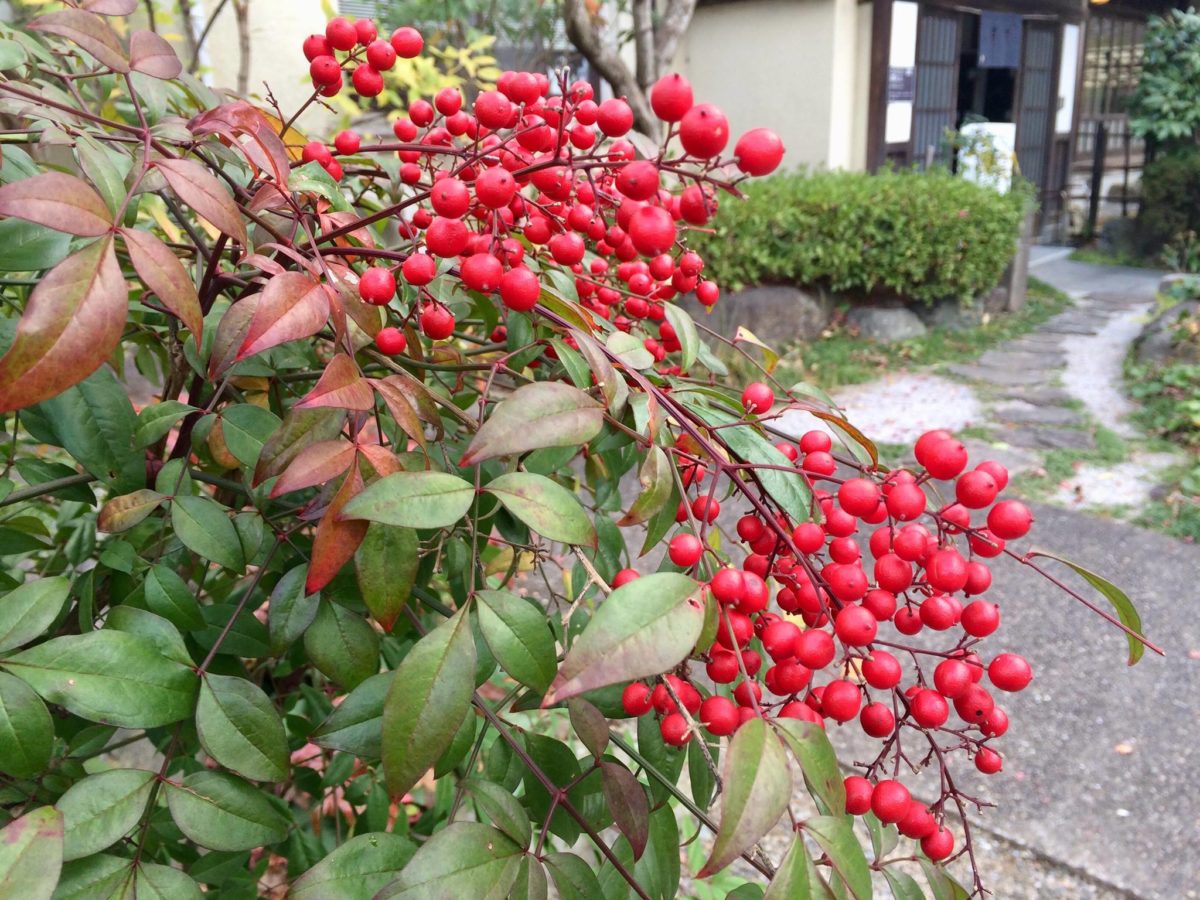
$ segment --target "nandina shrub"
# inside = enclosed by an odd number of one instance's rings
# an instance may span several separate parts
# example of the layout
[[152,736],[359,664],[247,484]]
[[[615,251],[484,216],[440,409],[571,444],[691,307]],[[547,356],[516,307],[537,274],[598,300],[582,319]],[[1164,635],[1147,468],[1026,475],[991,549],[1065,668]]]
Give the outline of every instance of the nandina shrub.
[[994,287],[1014,254],[1023,216],[1030,203],[1029,191],[1021,180],[1005,195],[938,169],[927,171],[885,169],[875,173],[828,171],[780,175],[746,186],[746,203],[726,205],[710,232],[692,240],[719,281],[732,288],[763,283],[820,285],[855,298],[882,292],[925,303],[950,298],[971,301]]
[[[305,897],[547,897],[673,897],[680,883],[680,846],[704,830],[702,880],[742,859],[775,897],[820,890],[868,896],[874,867],[906,898],[921,890],[896,863],[917,854],[938,897],[955,890],[940,864],[974,851],[956,771],[999,772],[1007,718],[996,699],[1029,683],[1032,667],[1004,642],[999,608],[986,599],[993,557],[1043,570],[1020,545],[1032,522],[1021,502],[999,499],[1008,474],[939,431],[918,441],[913,471],[879,467],[871,443],[802,385],[788,390],[766,372],[739,395],[708,375],[711,352],[674,298],[686,290],[719,301],[688,229],[708,222],[716,193],[778,166],[783,146],[761,129],[729,145],[725,117],[670,75],[655,106],[679,125],[664,146],[639,159],[623,100],[596,103],[587,84],[507,72],[469,107],[453,91],[413,103],[386,140],[353,133],[287,147],[287,123],[184,78],[170,45],[146,30],[121,40],[105,19],[135,4],[106,0],[43,15],[3,45],[0,107],[10,119],[0,176],[4,318],[0,382],[8,454],[0,487],[0,766],[4,804],[0,882],[15,897],[274,895]],[[419,54],[421,35],[337,20],[304,43],[320,94],[374,90],[392,57]],[[843,781],[825,726],[855,720],[881,744],[877,758]],[[1115,604],[1135,662],[1144,646],[1128,599],[1094,574],[1080,572]],[[795,838],[785,858],[771,858],[756,845],[787,811]],[[940,789],[912,799],[900,762],[937,767]],[[779,416],[801,409],[834,431],[784,435]],[[811,796],[791,795],[797,766]],[[900,833],[920,845],[891,855]]]

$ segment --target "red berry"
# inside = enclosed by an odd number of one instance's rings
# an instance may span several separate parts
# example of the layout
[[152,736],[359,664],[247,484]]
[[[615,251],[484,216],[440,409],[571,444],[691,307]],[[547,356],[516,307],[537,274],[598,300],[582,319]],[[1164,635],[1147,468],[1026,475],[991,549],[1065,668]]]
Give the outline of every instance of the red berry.
[[549,247],[552,255],[557,262],[563,265],[568,266],[581,262],[585,254],[586,250],[584,239],[578,234],[570,232],[554,235],[549,242]]
[[517,184],[511,173],[502,167],[498,166],[486,170],[477,178],[474,184],[476,195],[480,203],[491,209],[497,209],[507,206],[512,200],[517,190]]
[[895,656],[885,650],[874,650],[869,658],[862,664],[861,671],[868,684],[879,690],[888,690],[899,684],[902,676],[902,668]]
[[795,655],[797,644],[802,633],[797,625],[789,621],[781,619],[771,622],[763,631],[761,637],[763,648],[773,660],[777,661],[789,659]]
[[469,210],[471,201],[470,191],[462,181],[456,178],[450,177],[439,180],[430,191],[430,203],[437,215],[455,219],[460,218]]
[[338,153],[344,155],[351,155],[357,153],[361,145],[361,138],[356,132],[349,130],[343,130],[336,135],[334,139],[334,146]]
[[934,684],[938,692],[950,699],[955,699],[964,694],[972,682],[970,669],[963,661],[947,659],[938,664],[934,672]]
[[929,446],[923,463],[932,477],[941,480],[948,480],[956,477],[962,472],[968,462],[968,454],[964,445],[960,442],[951,438],[940,441]]
[[311,61],[309,71],[312,80],[319,85],[341,84],[342,70],[340,64],[331,56],[318,56]]
[[407,344],[407,339],[405,335],[400,329],[393,327],[385,327],[378,332],[375,339],[376,345],[382,353],[389,355],[396,355],[405,351]]
[[803,632],[797,642],[796,651],[796,657],[799,662],[809,668],[814,670],[823,668],[833,661],[836,651],[833,640],[829,633],[818,629],[811,629]]
[[716,684],[731,684],[737,677],[740,672],[736,655],[728,651],[714,651],[706,667],[706,673]]
[[799,444],[801,452],[807,454],[815,452],[829,452],[832,448],[832,438],[827,432],[813,430],[802,435]]
[[461,220],[437,216],[432,221],[426,230],[425,241],[427,247],[431,254],[444,258],[450,258],[458,256],[465,250],[469,239],[468,228]]
[[963,610],[960,622],[965,632],[974,637],[985,637],[995,632],[999,624],[1000,618],[999,609],[996,604],[983,600],[976,600],[966,605]]
[[910,804],[905,816],[898,824],[898,829],[900,833],[909,838],[919,840],[933,833],[937,828],[937,823],[929,809],[918,801],[913,799]]
[[338,17],[329,21],[326,26],[325,35],[331,46],[338,50],[348,51],[354,48],[358,41],[358,36],[354,25],[344,18]]
[[1001,709],[995,706],[980,725],[981,729],[985,735],[993,737],[998,737],[1002,736],[1007,732],[1009,725],[1008,715]]
[[995,499],[999,489],[995,481],[988,472],[976,469],[962,474],[958,479],[955,486],[956,492],[956,498],[960,504],[969,509],[981,509],[990,505]]
[[359,292],[362,299],[367,303],[380,306],[385,305],[394,297],[396,289],[395,277],[390,269],[380,266],[373,266],[365,271],[359,281]]
[[762,692],[761,687],[757,681],[748,681],[744,680],[738,684],[734,690],[734,698],[741,707],[754,708],[761,702]]
[[871,783],[864,777],[852,774],[844,779],[844,786],[846,798],[846,813],[852,815],[863,815],[871,808],[871,801],[873,790]]
[[895,485],[888,491],[885,502],[888,513],[894,518],[900,521],[911,521],[918,518],[925,510],[927,503],[927,498],[923,490],[916,483],[908,482]]
[[363,46],[367,46],[376,39],[378,32],[375,23],[369,19],[364,18],[357,20],[353,23],[357,39],[357,43]]
[[620,587],[633,581],[640,577],[640,573],[636,569],[626,568],[618,571],[614,577],[611,585],[615,588]]
[[716,283],[712,281],[701,281],[696,287],[695,291],[697,300],[704,306],[709,307],[713,306],[718,302],[720,295],[720,290]]
[[921,602],[919,609],[919,616],[922,624],[934,630],[943,631],[952,627],[959,618],[960,612],[955,603],[947,594],[934,594]]
[[[647,201],[656,195],[660,186],[660,177],[658,168],[653,162],[646,160],[630,162],[618,171],[615,185],[622,195],[636,201]],[[661,277],[666,279],[673,272],[674,266],[672,262],[671,270]]]
[[668,553],[671,560],[675,565],[685,568],[689,568],[696,565],[703,555],[703,546],[699,538],[692,534],[686,533],[674,536],[669,544]]
[[840,722],[844,722],[853,718],[858,714],[862,697],[860,688],[848,680],[835,680],[826,685],[821,700],[821,707],[824,714]]
[[327,165],[333,161],[332,155],[324,144],[318,141],[313,141],[306,143],[302,150],[302,159],[305,163],[314,161],[323,166]]
[[630,683],[624,690],[622,696],[622,705],[626,713],[631,716],[639,716],[648,713],[652,707],[651,694],[651,687],[641,682],[636,681]]
[[861,606],[846,606],[838,612],[835,618],[835,630],[840,640],[845,644],[851,646],[865,646],[875,639],[877,630],[877,620],[871,612]]
[[403,58],[409,59],[414,58],[420,54],[424,43],[423,38],[417,30],[407,26],[396,29],[391,35],[390,42],[397,55]]
[[455,318],[448,308],[439,304],[428,304],[422,312],[419,319],[421,329],[425,335],[434,340],[441,340],[451,337],[455,326]]
[[501,299],[508,309],[519,312],[527,312],[535,307],[540,296],[541,286],[537,274],[522,265],[511,269],[500,278],[499,287]]
[[864,707],[859,717],[861,725],[865,733],[872,737],[881,738],[891,735],[895,726],[895,717],[891,710],[885,704],[876,702]]
[[352,75],[352,82],[355,90],[361,97],[374,97],[382,92],[384,85],[382,75],[368,63],[362,63],[355,68]]
[[844,510],[852,515],[859,517],[870,514],[878,505],[881,495],[878,487],[872,480],[865,478],[850,478],[839,487],[837,495],[839,503]]
[[504,273],[503,265],[498,258],[488,253],[475,253],[465,259],[460,266],[460,276],[463,283],[468,289],[484,293],[491,293],[500,287]]
[[997,537],[1007,540],[1019,539],[1027,534],[1032,526],[1033,518],[1032,514],[1026,505],[1018,501],[1012,500],[1003,500],[996,504],[989,512],[987,519],[988,527]]
[[717,156],[727,145],[729,138],[729,127],[727,118],[719,108],[711,104],[698,104],[690,108],[681,119],[679,134],[681,144],[688,154],[703,159],[707,159]]
[[659,79],[652,87],[650,93],[651,106],[656,116],[667,122],[679,122],[693,105],[693,93],[690,83],[682,76],[677,73],[670,73]]
[[306,59],[310,62],[320,56],[328,56],[332,57],[334,50],[332,46],[324,35],[318,35],[314,34],[307,37],[303,43],[302,48]]
[[910,711],[915,721],[924,728],[937,728],[944,724],[949,716],[949,705],[941,694],[933,690],[923,689],[917,692],[910,702]]
[[437,264],[433,257],[427,254],[413,254],[406,258],[401,267],[401,274],[405,281],[414,286],[422,286],[431,282],[437,273]]
[[614,98],[605,101],[598,106],[596,124],[604,134],[610,137],[620,137],[627,133],[632,128],[634,119],[632,109],[624,99]]
[[655,256],[671,249],[676,240],[677,230],[670,213],[661,206],[643,205],[636,210],[630,220],[628,230],[629,237],[637,251],[644,256]]
[[390,70],[396,62],[397,54],[394,48],[387,40],[374,40],[367,46],[366,57],[367,63],[375,69],[381,72]]
[[1006,467],[997,461],[991,460],[986,460],[979,463],[975,469],[989,473],[997,485],[998,490],[1003,491],[1007,485],[1009,480],[1009,473]]
[[722,568],[715,573],[710,583],[710,588],[716,600],[723,604],[736,604],[742,599],[745,586],[742,572],[732,568]]
[[434,104],[439,113],[445,116],[452,116],[461,110],[463,103],[463,96],[457,88],[451,87],[445,87],[435,95]]
[[977,684],[973,684],[959,697],[954,700],[955,712],[966,722],[974,724],[981,724],[986,722],[994,709],[994,702],[987,690]]
[[718,696],[711,696],[704,700],[700,707],[699,714],[700,722],[715,736],[726,736],[732,734],[741,722],[737,706],[726,697]]
[[741,398],[743,407],[750,413],[762,414],[770,411],[775,401],[774,393],[769,386],[761,382],[754,382],[746,387]]
[[975,766],[979,772],[989,775],[998,773],[1002,770],[1003,760],[999,753],[987,747],[982,747],[977,753],[975,759]]
[[929,859],[936,862],[944,859],[952,854],[954,846],[954,838],[952,833],[940,825],[938,830],[920,840],[921,849]]
[[911,799],[910,793],[904,785],[894,780],[885,780],[876,784],[873,790],[871,800],[871,809],[880,820],[888,825],[901,821],[907,813]]
[[779,166],[784,154],[784,146],[778,135],[769,129],[758,128],[747,132],[740,137],[735,146],[734,155],[739,169],[752,176],[764,176],[769,174]]
[[939,591],[954,592],[962,589],[967,581],[968,573],[966,561],[956,549],[948,548],[933,552],[926,564],[926,579],[933,588]]
[[687,721],[682,714],[675,712],[664,717],[660,724],[660,732],[665,743],[670,746],[683,746],[690,741],[691,735]]
[[988,675],[990,680],[998,689],[1010,692],[1018,692],[1024,689],[1030,682],[1033,676],[1032,670],[1028,662],[1022,657],[1016,654],[1004,653],[994,658],[988,667]]

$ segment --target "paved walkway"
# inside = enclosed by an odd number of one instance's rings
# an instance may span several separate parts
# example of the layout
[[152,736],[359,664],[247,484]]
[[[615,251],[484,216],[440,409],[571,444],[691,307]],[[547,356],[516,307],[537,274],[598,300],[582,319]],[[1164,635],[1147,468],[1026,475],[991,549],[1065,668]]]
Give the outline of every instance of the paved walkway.
[[[1055,498],[1062,506],[1036,505],[1035,543],[1106,576],[1126,590],[1139,608],[1147,634],[1166,649],[1166,659],[1149,654],[1133,669],[1125,667],[1125,641],[1119,632],[1026,568],[996,564],[993,597],[1003,610],[1002,631],[992,640],[995,650],[1018,649],[1030,658],[1037,676],[1032,688],[1007,702],[1013,725],[1000,748],[1006,759],[1004,773],[988,779],[965,772],[963,778],[998,805],[976,816],[986,881],[996,898],[1151,898],[1165,900],[1200,897],[1200,686],[1200,619],[1197,612],[1200,548],[1083,511],[1087,506],[1136,504],[1154,483],[1153,473],[1173,457],[1136,452],[1116,469],[1083,466]],[[1072,295],[1077,303],[1033,332],[988,351],[973,364],[947,367],[945,373],[907,373],[838,394],[852,420],[881,441],[904,442],[930,427],[970,428],[972,459],[995,458],[1017,471],[1039,469],[1050,450],[1094,450],[1097,424],[1127,436],[1136,436],[1121,389],[1121,363],[1152,302],[1161,273],[1077,263],[1049,248],[1031,274]],[[1057,572],[1088,596],[1095,596],[1079,579]]]

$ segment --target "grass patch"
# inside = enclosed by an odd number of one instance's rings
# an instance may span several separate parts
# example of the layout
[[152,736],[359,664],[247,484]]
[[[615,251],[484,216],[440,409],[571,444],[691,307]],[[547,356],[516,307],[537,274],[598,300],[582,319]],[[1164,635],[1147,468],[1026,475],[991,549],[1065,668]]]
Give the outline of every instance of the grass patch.
[[[937,364],[971,361],[991,347],[1028,333],[1070,304],[1066,295],[1035,279],[1030,279],[1026,304],[1020,311],[992,318],[979,327],[963,331],[933,329],[923,336],[886,345],[862,338],[843,327],[834,327],[824,338],[790,348],[780,363],[777,376],[782,383],[808,382],[828,390],[841,386],[866,382],[899,370]],[[742,372],[735,361],[731,368],[733,378],[752,374],[749,370]]]
[[1092,264],[1126,267],[1160,269],[1164,268],[1157,259],[1140,256],[1125,250],[1103,250],[1095,246],[1082,246],[1072,251],[1069,260]]

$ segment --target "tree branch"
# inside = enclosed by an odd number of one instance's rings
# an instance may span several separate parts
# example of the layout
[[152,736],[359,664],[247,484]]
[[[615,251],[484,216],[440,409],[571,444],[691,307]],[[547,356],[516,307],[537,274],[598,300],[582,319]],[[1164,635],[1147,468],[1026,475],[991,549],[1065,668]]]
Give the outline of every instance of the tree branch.
[[659,125],[651,109],[645,92],[616,49],[605,44],[600,35],[598,24],[593,18],[587,7],[585,0],[563,0],[563,15],[568,37],[572,43],[610,84],[618,95],[623,95],[633,110],[636,129],[656,140],[659,135]]
[[657,58],[655,52],[655,38],[653,18],[653,0],[634,0],[632,7],[636,69],[636,79],[640,88],[648,92],[658,76]]
[[672,66],[681,39],[688,29],[697,4],[697,0],[668,0],[667,6],[655,34],[654,45],[655,65],[657,73],[665,72]]

